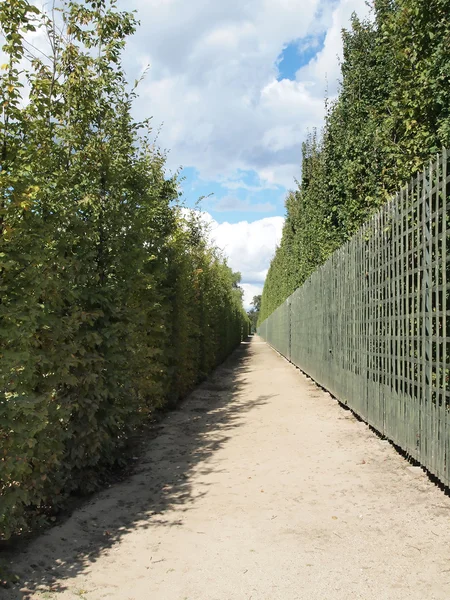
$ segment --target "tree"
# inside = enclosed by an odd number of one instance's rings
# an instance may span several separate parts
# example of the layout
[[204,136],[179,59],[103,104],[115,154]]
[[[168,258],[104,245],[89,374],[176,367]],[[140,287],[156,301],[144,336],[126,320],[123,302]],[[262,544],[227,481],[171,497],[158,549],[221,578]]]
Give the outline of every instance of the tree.
[[247,313],[250,320],[251,326],[251,331],[255,333],[257,326],[259,317],[261,300],[261,295],[255,295],[251,303],[252,307]]
[[255,295],[251,303],[254,308],[255,312],[259,313],[260,309],[262,295]]

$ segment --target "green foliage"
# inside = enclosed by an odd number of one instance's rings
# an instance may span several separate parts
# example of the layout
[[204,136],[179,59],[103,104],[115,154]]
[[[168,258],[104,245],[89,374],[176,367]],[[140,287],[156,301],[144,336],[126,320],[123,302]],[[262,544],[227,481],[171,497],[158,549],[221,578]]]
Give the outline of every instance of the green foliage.
[[252,307],[247,313],[251,326],[251,331],[252,333],[256,331],[261,303],[261,295],[255,295],[251,303]]
[[332,215],[326,202],[324,152],[315,132],[311,134],[303,145],[303,160],[302,179],[296,191],[290,193],[286,200],[287,213],[281,242],[271,263],[262,294],[259,323],[265,319],[305,280],[336,246],[336,234],[331,224]]
[[[120,461],[129,434],[156,408],[181,397],[228,355],[247,332],[248,324],[236,278],[217,251],[208,245],[206,232],[196,217],[185,217],[176,205],[178,186],[176,178],[167,179],[164,170],[165,157],[152,145],[147,123],[135,123],[130,114],[136,91],[128,89],[119,58],[126,39],[137,26],[133,14],[117,11],[114,1],[65,2],[55,21],[24,0],[13,0],[0,4],[0,26],[8,62],[2,66],[0,78],[0,142],[1,146],[0,193],[0,536],[7,537],[32,525],[44,508],[57,505],[69,492],[94,490],[104,469]],[[25,35],[39,27],[48,35],[49,55],[32,54]],[[24,85],[29,91],[29,101],[23,102]]]
[[281,242],[272,261],[263,291],[259,323],[266,318],[330,256],[332,252],[350,238],[368,217],[417,172],[441,147],[450,145],[450,43],[450,0],[374,0],[373,19],[362,21],[353,15],[350,31],[343,31],[343,54],[341,87],[338,99],[329,105],[323,135],[312,134],[304,144],[302,180],[286,200],[286,221]]

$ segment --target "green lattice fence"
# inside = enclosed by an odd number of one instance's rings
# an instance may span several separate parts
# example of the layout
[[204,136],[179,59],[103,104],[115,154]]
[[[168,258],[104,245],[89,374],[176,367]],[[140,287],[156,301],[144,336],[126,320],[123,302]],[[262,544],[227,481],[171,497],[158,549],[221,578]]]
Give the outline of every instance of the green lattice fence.
[[450,299],[450,237],[449,168],[446,150],[420,173],[387,204],[297,290],[261,324],[257,332],[271,345],[382,433],[397,444],[446,484],[450,485]]

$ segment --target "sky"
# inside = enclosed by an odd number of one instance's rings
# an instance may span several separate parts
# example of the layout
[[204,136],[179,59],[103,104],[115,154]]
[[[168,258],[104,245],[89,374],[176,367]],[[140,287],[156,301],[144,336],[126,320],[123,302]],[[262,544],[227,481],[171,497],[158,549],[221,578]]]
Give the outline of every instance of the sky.
[[245,306],[249,306],[253,296],[261,292],[270,261],[281,238],[285,197],[301,174],[301,145],[309,131],[323,124],[325,95],[332,99],[338,92],[339,60],[342,52],[341,29],[348,26],[352,12],[364,17],[368,10],[364,0],[215,0],[119,0],[119,7],[137,10],[140,27],[129,43],[125,55],[125,66],[130,76],[137,76],[149,67],[144,80],[138,89],[140,97],[135,108],[138,117],[151,115],[159,144],[169,151],[168,166],[173,172],[182,166],[184,202],[191,208],[203,196],[200,206],[211,223],[212,237],[228,258],[229,266],[242,274]]
[[[342,53],[341,30],[348,27],[353,11],[362,17],[369,12],[364,0],[133,0],[117,0],[121,10],[136,10],[140,25],[134,36],[128,42],[123,59],[128,79],[131,83],[145,72],[134,109],[137,120],[151,117],[157,143],[168,152],[167,168],[173,174],[181,168],[183,201],[187,207],[199,207],[210,225],[212,238],[225,254],[232,269],[241,272],[245,305],[247,309],[254,295],[261,293],[271,259],[281,239],[286,195],[301,175],[301,146],[308,132],[323,125],[325,96],[332,99],[338,93],[339,59]],[[46,4],[46,0],[32,0],[37,4]]]

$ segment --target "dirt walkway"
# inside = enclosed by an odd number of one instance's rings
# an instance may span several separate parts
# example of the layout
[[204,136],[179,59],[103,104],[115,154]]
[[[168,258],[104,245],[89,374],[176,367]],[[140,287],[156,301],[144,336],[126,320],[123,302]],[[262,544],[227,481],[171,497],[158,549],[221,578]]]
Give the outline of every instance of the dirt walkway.
[[22,590],[0,590],[0,598],[115,600],[409,600],[450,599],[450,499],[417,468],[409,465],[388,443],[383,441],[257,338],[241,349],[185,402],[178,411],[169,414],[130,479],[101,493],[64,523],[36,540],[16,561],[15,570],[22,574]]

